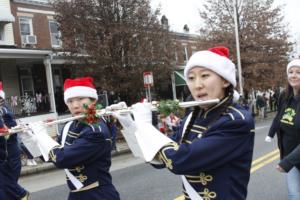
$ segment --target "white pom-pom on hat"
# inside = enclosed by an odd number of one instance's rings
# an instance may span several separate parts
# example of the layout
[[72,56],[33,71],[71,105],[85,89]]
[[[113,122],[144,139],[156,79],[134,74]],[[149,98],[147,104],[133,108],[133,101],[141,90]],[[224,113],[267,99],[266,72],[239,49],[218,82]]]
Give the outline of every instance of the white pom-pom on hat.
[[238,102],[238,101],[240,98],[240,94],[235,90],[234,89],[233,96],[233,102]]
[[0,97],[3,99],[5,99],[5,92],[3,90],[3,85],[1,81],[0,82]]

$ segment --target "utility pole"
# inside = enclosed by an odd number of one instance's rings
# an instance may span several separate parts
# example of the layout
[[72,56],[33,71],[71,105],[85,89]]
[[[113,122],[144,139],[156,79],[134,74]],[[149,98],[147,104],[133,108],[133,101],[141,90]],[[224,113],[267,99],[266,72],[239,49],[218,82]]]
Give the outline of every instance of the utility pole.
[[241,96],[243,96],[243,90],[242,75],[241,62],[240,58],[240,54],[239,37],[238,21],[237,18],[237,0],[233,0],[234,14],[235,31],[236,45],[237,58],[238,72],[239,91]]

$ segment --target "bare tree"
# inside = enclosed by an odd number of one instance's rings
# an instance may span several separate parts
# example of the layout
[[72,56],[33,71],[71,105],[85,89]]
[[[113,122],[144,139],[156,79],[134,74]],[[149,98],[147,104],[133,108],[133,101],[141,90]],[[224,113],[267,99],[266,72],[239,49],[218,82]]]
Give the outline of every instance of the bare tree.
[[[244,89],[258,88],[265,89],[277,85],[282,85],[285,78],[285,67],[288,61],[289,54],[292,50],[292,45],[289,41],[289,36],[286,24],[283,23],[282,6],[273,6],[274,0],[237,0],[237,14],[239,35],[242,72],[244,80]],[[233,0],[206,0],[203,11],[200,11],[200,15],[204,22],[204,26],[200,29],[202,46],[207,47],[214,45],[225,45],[229,47],[233,55],[235,61],[236,57],[234,27],[234,5]]]
[[85,55],[80,57],[81,61],[84,61],[88,67],[81,67],[80,70],[76,70],[78,75],[91,75],[95,78],[97,86],[101,89],[109,90],[120,93],[131,99],[124,99],[132,102],[136,101],[143,88],[143,72],[148,70],[153,71],[155,84],[155,87],[159,89],[170,82],[169,77],[172,69],[171,60],[173,56],[170,50],[172,43],[168,27],[161,25],[159,18],[159,9],[152,11],[148,0],[53,0],[53,6],[57,13],[56,20],[59,22],[65,51],[70,52],[78,58],[78,54]]

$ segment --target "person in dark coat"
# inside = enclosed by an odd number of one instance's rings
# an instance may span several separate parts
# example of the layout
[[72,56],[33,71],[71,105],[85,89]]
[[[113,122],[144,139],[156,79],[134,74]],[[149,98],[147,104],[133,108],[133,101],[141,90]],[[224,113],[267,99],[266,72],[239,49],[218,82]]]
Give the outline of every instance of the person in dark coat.
[[300,200],[300,122],[299,124],[300,118],[300,59],[296,59],[287,64],[287,89],[280,95],[279,100],[278,107],[278,111],[273,121],[267,137],[265,139],[268,143],[277,133],[278,141],[278,145],[280,152],[280,156],[281,160],[277,166],[277,171],[285,173],[286,178],[288,190],[288,200]]
[[12,112],[9,107],[5,102],[5,94],[2,86],[2,82],[0,82],[0,131],[2,136],[0,136],[0,200],[28,200],[29,193],[21,186],[18,183],[21,171],[21,163],[20,150],[18,144],[17,138],[17,134],[9,135],[8,133],[8,129],[17,125],[15,118]]

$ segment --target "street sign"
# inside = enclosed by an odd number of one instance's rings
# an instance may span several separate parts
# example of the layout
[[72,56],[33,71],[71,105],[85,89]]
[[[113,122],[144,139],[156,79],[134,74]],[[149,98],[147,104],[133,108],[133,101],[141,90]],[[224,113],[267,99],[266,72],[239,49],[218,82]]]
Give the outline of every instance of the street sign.
[[147,88],[153,86],[153,73],[149,71],[148,72],[144,72],[143,74],[144,82],[144,87]]

